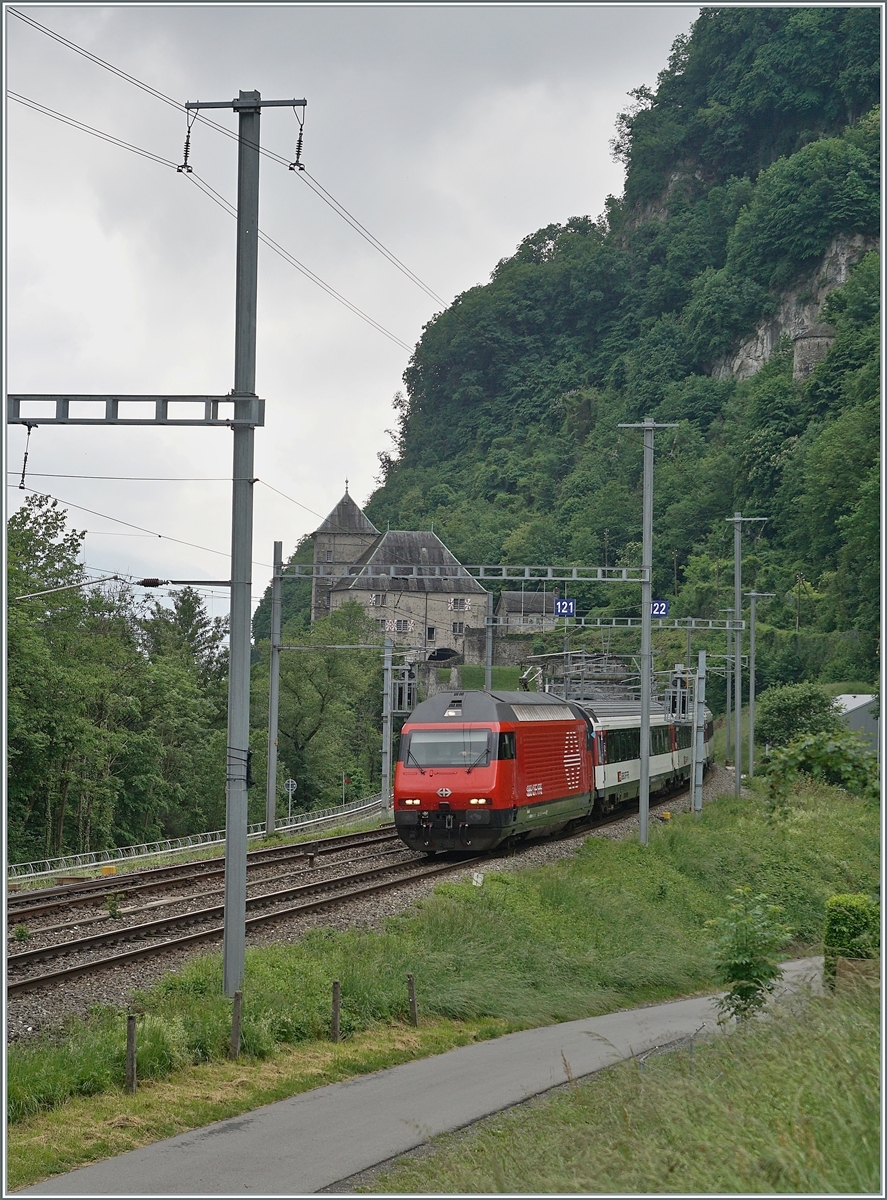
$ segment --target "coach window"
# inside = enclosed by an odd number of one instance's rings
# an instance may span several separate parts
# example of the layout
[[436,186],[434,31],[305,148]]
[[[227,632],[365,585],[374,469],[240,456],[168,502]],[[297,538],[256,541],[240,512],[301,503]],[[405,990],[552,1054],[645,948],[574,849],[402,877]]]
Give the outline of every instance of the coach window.
[[608,731],[607,739],[608,745],[608,761],[613,764],[638,759],[640,750],[640,729],[619,729]]
[[497,756],[499,760],[515,759],[515,732],[500,732],[498,740],[498,752]]
[[655,756],[670,753],[671,748],[670,741],[670,731],[668,726],[656,726],[651,728],[651,754]]

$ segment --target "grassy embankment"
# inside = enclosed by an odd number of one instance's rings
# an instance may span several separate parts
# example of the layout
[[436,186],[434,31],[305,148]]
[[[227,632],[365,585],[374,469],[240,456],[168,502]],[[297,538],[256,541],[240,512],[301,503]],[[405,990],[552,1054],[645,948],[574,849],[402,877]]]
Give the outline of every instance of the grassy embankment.
[[879,1000],[877,988],[864,984],[848,992],[813,999],[803,1006],[777,1005],[772,1020],[748,1022],[731,1034],[689,1049],[618,1065],[532,1103],[488,1119],[469,1132],[437,1138],[423,1153],[379,1174],[365,1191],[414,1194],[467,1193],[551,1194],[755,1194],[759,1193],[878,1194],[880,1185]]
[[[800,787],[787,817],[770,822],[761,802],[724,798],[709,806],[697,822],[688,814],[653,828],[650,846],[590,838],[575,857],[542,869],[511,874],[487,873],[483,887],[444,882],[416,912],[391,920],[383,933],[315,931],[298,942],[248,951],[244,993],[243,1060],[225,1063],[231,1005],[222,995],[219,955],[197,959],[140,998],[139,1073],[145,1084],[134,1098],[122,1093],[124,1014],[107,1009],[69,1027],[62,1037],[12,1047],[8,1058],[10,1187],[337,1079],[509,1031],[710,989],[714,986],[706,919],[725,911],[725,896],[744,883],[782,903],[796,939],[791,954],[820,943],[826,897],[837,891],[870,891],[878,879],[878,814],[872,807],[831,788]],[[344,1044],[327,1043],[331,981],[342,980]],[[418,1033],[407,1026],[406,972],[416,975],[422,1021]]]

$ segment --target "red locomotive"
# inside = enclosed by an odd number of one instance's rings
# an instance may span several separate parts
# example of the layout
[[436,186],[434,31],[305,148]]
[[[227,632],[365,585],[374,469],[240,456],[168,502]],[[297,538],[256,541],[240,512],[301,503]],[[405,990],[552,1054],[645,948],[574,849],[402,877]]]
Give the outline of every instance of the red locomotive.
[[[639,704],[629,702],[581,707],[545,693],[468,691],[439,693],[416,707],[402,730],[394,784],[394,818],[398,835],[411,848],[427,851],[491,849],[509,838],[547,835],[639,795]],[[654,704],[651,711],[650,793],[660,792],[689,778],[691,766],[691,730],[688,724],[674,724],[664,709]],[[711,714],[706,711],[705,760],[711,757]]]

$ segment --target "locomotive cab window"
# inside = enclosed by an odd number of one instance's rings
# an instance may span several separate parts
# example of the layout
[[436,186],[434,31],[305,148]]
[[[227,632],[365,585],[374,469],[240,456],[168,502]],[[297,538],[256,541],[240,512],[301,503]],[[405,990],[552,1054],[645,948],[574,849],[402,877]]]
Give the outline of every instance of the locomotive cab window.
[[489,766],[491,753],[492,731],[487,729],[415,729],[401,741],[400,760],[405,767],[414,768],[460,767],[467,768]]
[[497,756],[499,760],[515,759],[515,732],[501,732],[498,736],[498,751]]

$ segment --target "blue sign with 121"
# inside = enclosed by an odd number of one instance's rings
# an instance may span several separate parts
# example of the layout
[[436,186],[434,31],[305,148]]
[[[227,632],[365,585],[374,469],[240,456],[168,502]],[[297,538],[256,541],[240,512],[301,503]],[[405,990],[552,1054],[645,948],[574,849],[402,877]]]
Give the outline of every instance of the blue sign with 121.
[[575,599],[557,598],[554,602],[554,608],[555,616],[570,617],[575,617],[577,601]]

